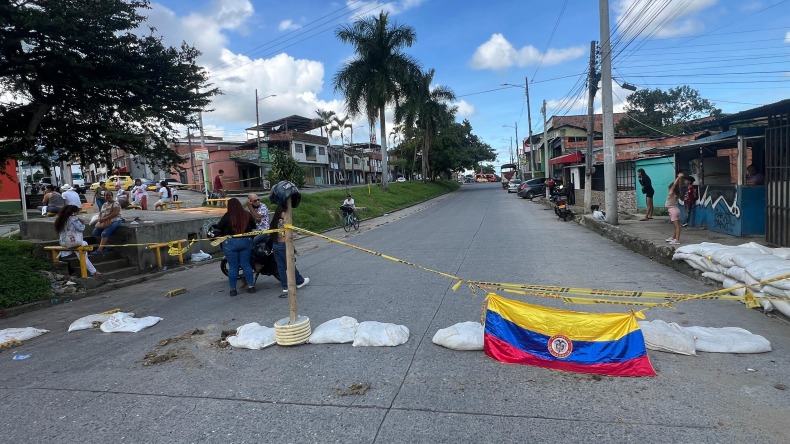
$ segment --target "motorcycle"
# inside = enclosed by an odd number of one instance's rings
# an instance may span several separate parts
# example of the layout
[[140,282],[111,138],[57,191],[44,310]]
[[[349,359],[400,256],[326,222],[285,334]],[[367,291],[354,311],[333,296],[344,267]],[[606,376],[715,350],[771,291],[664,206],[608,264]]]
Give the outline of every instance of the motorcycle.
[[572,218],[573,214],[568,204],[568,192],[563,185],[558,185],[551,188],[550,200],[554,203],[554,211],[556,215],[564,221],[567,221],[568,217]]
[[[254,285],[260,275],[272,276],[280,282],[280,277],[272,249],[272,245],[270,241],[265,241],[257,244],[253,247],[250,261],[254,274],[254,282],[247,285]],[[228,276],[229,272],[228,265],[228,259],[224,256],[219,264],[223,275]],[[218,237],[218,231],[213,227],[208,233],[209,238]],[[239,268],[237,271],[239,280],[244,279],[243,271]]]

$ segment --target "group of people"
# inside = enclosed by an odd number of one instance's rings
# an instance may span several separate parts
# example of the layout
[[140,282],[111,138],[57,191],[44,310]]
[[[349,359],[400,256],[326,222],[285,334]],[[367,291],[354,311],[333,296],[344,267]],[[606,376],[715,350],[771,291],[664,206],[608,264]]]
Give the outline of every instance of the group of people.
[[45,193],[42,200],[42,215],[53,214],[58,213],[65,205],[73,205],[81,208],[82,205],[79,194],[74,190],[72,186],[68,184],[64,184],[60,189],[53,185],[47,185],[45,189]]
[[[680,243],[681,228],[689,225],[698,197],[698,190],[694,184],[695,177],[679,172],[672,183],[668,184],[668,192],[665,204],[674,228],[672,237],[665,239],[671,245],[676,245]],[[637,170],[639,182],[646,199],[646,212],[641,221],[647,221],[653,219],[654,204],[653,199],[655,192],[650,178],[643,168]],[[755,165],[748,165],[746,185],[764,185],[764,176],[757,172]],[[685,215],[684,219],[681,223],[679,209],[681,194]],[[685,194],[681,189],[681,183],[685,184]]]
[[[272,227],[282,228],[285,218],[286,209],[279,205],[271,218],[267,207],[255,193],[248,195],[246,209],[236,197],[228,200],[226,213],[222,217],[216,226],[220,236],[231,236],[223,242],[222,249],[228,261],[228,277],[231,296],[237,296],[238,268],[242,270],[247,286],[247,293],[255,293],[254,278],[254,273],[251,262],[251,257],[254,246],[262,242],[271,242],[281,284],[284,293],[288,292],[287,286],[285,236],[281,231],[275,234],[258,234],[254,236],[237,236],[256,231],[263,231],[268,230]],[[309,282],[309,278],[303,277],[296,268],[295,272],[297,288],[301,288]]]
[[[115,199],[123,210],[132,205],[138,206],[144,210],[147,210],[148,195],[147,186],[142,183],[141,179],[136,179],[135,183],[130,192],[124,189],[121,182],[116,182],[114,186],[115,192]],[[169,202],[178,200],[178,192],[176,188],[172,188],[168,186],[167,182],[163,180],[159,185],[158,196],[159,198],[154,205],[154,209],[161,209]],[[98,186],[95,191],[93,199],[93,203],[101,210],[105,201],[104,197],[109,190],[105,181],[100,181]]]

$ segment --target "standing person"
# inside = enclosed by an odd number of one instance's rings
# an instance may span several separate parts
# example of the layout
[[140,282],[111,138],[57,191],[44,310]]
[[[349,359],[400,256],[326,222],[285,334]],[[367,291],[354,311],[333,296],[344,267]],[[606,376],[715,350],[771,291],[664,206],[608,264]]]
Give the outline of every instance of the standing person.
[[62,195],[66,205],[71,205],[76,206],[81,208],[82,204],[78,193],[73,189],[71,185],[65,184],[61,187]]
[[47,185],[46,188],[47,191],[45,195],[42,200],[43,209],[42,210],[42,216],[45,216],[49,213],[58,213],[65,205],[65,201],[62,196],[54,185]]
[[120,205],[123,210],[130,205],[130,197],[128,191],[123,188],[121,183],[117,182],[115,186],[117,191],[116,202]]
[[224,186],[222,181],[224,174],[224,170],[220,169],[214,179],[214,183],[213,184],[214,188],[214,192],[216,193],[219,198],[225,198],[225,193]]
[[642,188],[642,193],[645,194],[646,202],[646,210],[645,217],[640,221],[645,221],[653,219],[653,212],[654,208],[653,199],[655,191],[652,185],[652,182],[649,176],[645,172],[643,168],[638,169],[638,174],[639,182]]
[[172,193],[172,199],[173,201],[177,201],[179,200],[178,191],[178,187],[174,186],[172,187],[170,187],[170,189]]
[[698,198],[698,192],[694,184],[695,178],[692,176],[684,176],[685,180],[686,190],[684,197],[684,202],[685,218],[682,227],[688,226],[689,224],[694,207]]
[[132,201],[134,205],[140,206],[142,210],[147,210],[147,188],[142,183],[141,179],[135,179],[135,185],[132,190]]
[[105,185],[105,181],[100,181],[99,184],[94,193],[93,201],[92,201],[95,205],[99,212],[103,206],[105,202],[104,195],[107,190]]
[[665,205],[669,213],[670,219],[673,225],[674,229],[673,237],[666,239],[667,242],[671,245],[678,245],[680,242],[680,234],[681,230],[680,223],[679,199],[680,195],[680,183],[684,176],[682,172],[677,175],[675,180],[668,186],[668,195],[665,202]]
[[91,255],[103,254],[109,237],[121,224],[121,207],[119,203],[115,201],[113,193],[108,190],[104,193],[105,202],[100,211],[99,216],[92,234],[95,237],[100,237],[100,243],[96,251],[91,252]]
[[[253,244],[252,237],[231,237],[225,240],[222,245],[223,251],[228,261],[228,276],[230,289],[229,296],[237,296],[236,288],[238,277],[238,270],[240,266],[248,286],[247,293],[255,293],[253,272],[250,261]],[[222,236],[232,236],[254,231],[256,224],[252,215],[244,209],[238,199],[233,198],[228,201],[228,209],[218,223],[217,228]]]
[[165,207],[167,203],[171,202],[172,192],[166,181],[160,181],[160,188],[158,192],[159,200],[155,204],[155,210]]
[[[285,236],[284,232],[277,232],[273,246],[273,250],[283,291],[283,293],[288,293],[287,267],[286,262],[286,251]],[[284,221],[284,214],[286,211],[282,206],[278,206],[272,219],[271,226],[283,229]],[[295,267],[295,272],[297,288],[301,288],[309,283],[309,278],[303,277]],[[279,297],[286,297],[286,295],[282,295]]]
[[[59,244],[64,247],[73,248],[80,246],[88,246],[87,242],[83,240],[83,234],[85,229],[85,225],[78,217],[81,208],[73,205],[66,205],[59,213],[54,223],[54,227],[59,236]],[[86,256],[86,267],[92,276],[100,276],[101,274]],[[70,255],[73,251],[63,251],[59,253],[59,257],[65,257]]]
[[[267,206],[261,202],[257,194],[252,193],[248,195],[246,209],[252,216],[256,224],[255,231],[262,231],[269,230],[270,223],[269,222],[269,214]],[[256,245],[261,242],[267,241],[269,236],[268,234],[257,234],[253,240],[253,244]]]

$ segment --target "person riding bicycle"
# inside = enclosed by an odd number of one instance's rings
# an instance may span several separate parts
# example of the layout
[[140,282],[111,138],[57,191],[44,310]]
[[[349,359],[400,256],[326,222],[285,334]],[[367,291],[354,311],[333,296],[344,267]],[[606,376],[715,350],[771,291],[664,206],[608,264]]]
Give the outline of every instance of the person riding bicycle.
[[348,193],[341,207],[344,213],[344,215],[348,213],[351,213],[352,215],[356,215],[355,212],[356,207],[355,206],[355,202],[353,198],[350,193]]

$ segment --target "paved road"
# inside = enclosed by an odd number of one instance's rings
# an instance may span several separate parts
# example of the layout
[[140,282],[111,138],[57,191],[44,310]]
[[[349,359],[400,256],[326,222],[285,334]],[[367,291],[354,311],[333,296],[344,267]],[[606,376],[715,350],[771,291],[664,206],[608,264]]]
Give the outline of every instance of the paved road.
[[[53,330],[17,348],[0,352],[0,421],[5,442],[351,442],[666,442],[740,443],[786,442],[790,397],[775,385],[788,384],[787,369],[790,335],[786,324],[731,302],[698,301],[670,310],[648,310],[647,317],[689,325],[739,326],[770,338],[775,352],[759,355],[702,354],[694,358],[651,351],[651,359],[659,374],[656,378],[600,378],[495,362],[480,352],[457,352],[438,347],[430,341],[437,329],[480,318],[481,299],[464,290],[453,292],[448,279],[312,238],[300,240],[299,269],[312,282],[299,292],[301,313],[310,317],[314,325],[343,315],[407,325],[412,335],[406,344],[393,348],[354,348],[349,345],[306,345],[292,348],[274,347],[261,351],[221,349],[214,345],[221,332],[252,321],[268,325],[287,315],[287,300],[278,298],[280,286],[270,278],[258,282],[259,293],[228,298],[226,284],[216,265],[201,266],[116,291],[0,321],[0,328],[30,326]],[[655,263],[573,223],[558,221],[549,210],[503,192],[498,184],[475,184],[384,221],[365,221],[361,232],[347,237],[350,242],[435,269],[479,280],[689,292],[709,290],[698,282]],[[66,333],[67,326],[79,316],[114,308],[165,318],[160,324],[136,334],[105,334],[95,330]],[[162,354],[172,350],[175,359],[158,365],[142,366],[143,357],[151,351]],[[196,329],[206,333],[160,347],[158,342]],[[342,393],[354,384],[371,384],[363,395]],[[184,285],[190,292],[166,300],[164,292]],[[620,311],[620,307],[584,306],[579,310]],[[31,354],[26,361],[11,361],[14,353]]]

